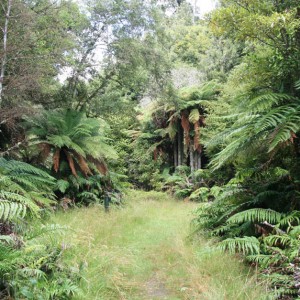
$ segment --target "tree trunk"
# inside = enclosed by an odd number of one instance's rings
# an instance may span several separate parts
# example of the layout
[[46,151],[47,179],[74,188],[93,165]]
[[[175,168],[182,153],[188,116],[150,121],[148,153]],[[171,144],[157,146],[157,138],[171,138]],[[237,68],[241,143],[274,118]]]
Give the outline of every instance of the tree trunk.
[[194,161],[193,165],[194,171],[198,170],[202,168],[201,157],[201,153],[197,151],[194,151],[193,154],[193,159]]
[[202,168],[201,155],[202,157],[201,153],[197,152],[197,170]]
[[183,130],[179,124],[178,131],[178,137],[177,141],[178,151],[178,166],[182,165],[183,163],[184,150],[183,147],[184,149],[183,140]]
[[5,27],[1,28],[3,32],[3,56],[1,60],[0,80],[0,107],[1,107],[3,96],[3,85],[5,73],[5,70],[7,62],[7,45],[8,27],[9,23],[10,15],[12,4],[12,0],[8,0],[7,5],[7,7],[6,11],[4,7],[3,7],[5,18],[4,26]]
[[174,155],[173,153],[174,157],[174,167],[176,168],[178,165],[178,148],[177,135],[174,141],[173,148],[174,152],[173,150]]
[[[296,31],[296,41],[298,49],[299,49],[300,45],[300,28],[298,27]],[[300,7],[297,7],[296,19],[299,21],[300,19]],[[300,75],[300,70],[298,68],[298,79]]]
[[194,152],[193,145],[191,144],[189,148],[191,149],[189,149],[190,163],[191,172],[192,174],[195,170],[195,156],[196,152]]

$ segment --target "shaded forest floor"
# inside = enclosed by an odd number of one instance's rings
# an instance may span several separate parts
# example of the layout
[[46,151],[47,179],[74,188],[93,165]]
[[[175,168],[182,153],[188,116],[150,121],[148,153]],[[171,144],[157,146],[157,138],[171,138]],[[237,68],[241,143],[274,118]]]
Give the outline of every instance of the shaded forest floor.
[[84,293],[76,299],[101,299],[105,300],[122,299],[134,300],[166,299],[170,300],[181,299],[208,299],[212,300],[233,299],[264,299],[264,286],[258,286],[254,274],[236,259],[214,250],[211,243],[202,238],[189,239],[190,230],[190,222],[193,217],[192,212],[199,204],[192,203],[178,202],[161,193],[149,192],[129,192],[126,208],[114,209],[108,214],[104,213],[102,207],[84,208],[57,214],[51,221],[57,223],[67,225],[72,228],[64,238],[64,242],[71,247],[66,258],[74,264],[83,262],[85,266],[81,287]]

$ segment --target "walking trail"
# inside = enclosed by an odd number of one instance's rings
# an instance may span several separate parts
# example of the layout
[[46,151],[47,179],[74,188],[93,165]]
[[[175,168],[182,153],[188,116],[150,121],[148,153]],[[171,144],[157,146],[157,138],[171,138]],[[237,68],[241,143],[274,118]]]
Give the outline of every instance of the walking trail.
[[163,299],[171,300],[184,299],[232,300],[263,299],[264,293],[264,286],[257,286],[256,278],[251,271],[235,258],[221,253],[214,248],[212,242],[199,237],[188,238],[191,232],[190,223],[193,217],[193,212],[200,204],[176,201],[161,193],[149,192],[132,192],[127,196],[128,200],[126,208],[112,209],[109,214],[105,214],[101,207],[85,208],[74,210],[59,214],[55,218],[54,222],[66,225],[74,229],[63,242],[71,246],[68,259],[74,264],[82,262],[85,266],[82,288],[83,292],[77,299],[93,300],[97,299],[110,300],[117,299],[140,300]]

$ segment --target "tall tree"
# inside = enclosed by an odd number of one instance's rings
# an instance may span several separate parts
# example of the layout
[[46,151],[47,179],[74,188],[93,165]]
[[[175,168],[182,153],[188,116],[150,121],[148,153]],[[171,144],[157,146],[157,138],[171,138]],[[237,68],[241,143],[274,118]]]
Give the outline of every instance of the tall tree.
[[7,61],[7,47],[8,31],[11,11],[12,5],[12,0],[8,0],[7,2],[7,6],[5,7],[2,3],[2,7],[4,15],[4,25],[5,26],[1,27],[3,35],[3,47],[1,52],[3,53],[2,56],[1,62],[0,77],[0,106],[1,108],[3,89],[3,83],[5,74],[5,70]]
[[[12,105],[31,102],[40,103],[50,101],[45,99],[58,87],[55,78],[58,74],[61,67],[67,64],[67,60],[69,55],[75,47],[75,41],[72,31],[78,24],[82,18],[77,6],[69,2],[53,3],[50,1],[39,1],[37,2],[17,0],[15,1],[8,1],[6,6],[3,2],[1,13],[1,24],[3,35],[3,45],[0,53],[1,61],[1,98],[2,106]],[[70,15],[77,18],[70,19]]]

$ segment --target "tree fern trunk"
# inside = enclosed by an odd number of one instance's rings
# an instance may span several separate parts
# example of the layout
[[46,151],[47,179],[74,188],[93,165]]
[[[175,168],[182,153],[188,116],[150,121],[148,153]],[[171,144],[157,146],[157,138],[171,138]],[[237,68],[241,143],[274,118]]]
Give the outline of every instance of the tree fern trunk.
[[179,166],[183,164],[183,154],[184,156],[183,149],[184,145],[183,144],[183,131],[181,127],[182,126],[179,126],[178,131],[178,137],[177,142],[178,146],[177,144],[178,152],[178,166]]
[[193,145],[191,144],[189,148],[190,164],[191,172],[193,173],[195,170],[195,158],[198,158],[194,155],[197,153],[194,153]]
[[195,151],[194,154],[194,170],[197,170],[202,168],[201,157],[201,153],[200,153],[197,151]]
[[173,148],[174,164],[175,169],[178,165],[178,150],[177,135],[176,137],[173,144]]
[[202,168],[202,164],[201,157],[202,156],[201,153],[197,152],[197,170]]

